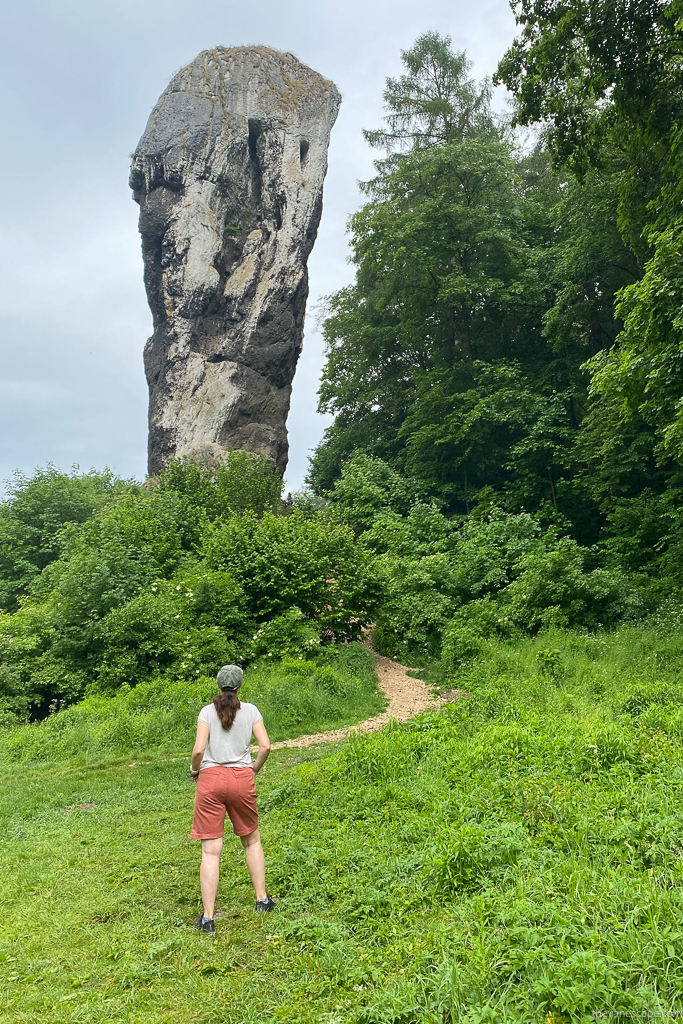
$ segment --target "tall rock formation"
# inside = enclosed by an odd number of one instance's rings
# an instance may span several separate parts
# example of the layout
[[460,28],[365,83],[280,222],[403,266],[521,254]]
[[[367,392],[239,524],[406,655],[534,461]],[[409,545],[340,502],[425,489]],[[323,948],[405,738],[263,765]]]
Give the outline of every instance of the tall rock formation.
[[307,264],[320,221],[329,139],[341,99],[336,87],[290,55],[264,47],[218,48],[203,52],[175,76],[154,109],[133,157],[130,184],[139,206],[145,281],[155,329],[145,348],[145,368],[149,389],[149,474],[157,474],[173,457],[218,458],[232,447],[266,454],[284,473],[288,455],[286,424],[293,378],[301,348],[308,285]]

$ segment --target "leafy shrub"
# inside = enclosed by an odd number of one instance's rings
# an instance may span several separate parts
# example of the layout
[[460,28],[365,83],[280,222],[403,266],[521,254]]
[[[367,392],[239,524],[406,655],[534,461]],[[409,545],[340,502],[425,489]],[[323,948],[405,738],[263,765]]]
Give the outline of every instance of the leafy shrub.
[[354,639],[372,614],[381,592],[373,557],[355,544],[351,530],[346,526],[323,520],[310,520],[300,513],[294,511],[289,517],[278,517],[266,512],[260,519],[253,515],[235,516],[207,533],[204,557],[209,568],[228,571],[243,588],[250,613],[260,623],[298,608],[306,618],[316,622],[322,631],[338,639]]
[[559,535],[554,527],[543,531],[537,520],[525,513],[510,516],[494,506],[471,515],[460,527],[447,519],[434,507],[417,503],[403,519],[393,513],[381,513],[362,537],[362,545],[378,551],[384,594],[378,609],[374,637],[380,652],[410,660],[443,656],[450,665],[479,654],[486,639],[505,637],[555,626],[595,628],[599,623],[610,624],[628,615],[642,614],[644,606],[638,585],[621,571],[595,566],[597,553]]
[[412,559],[384,557],[380,563],[384,590],[384,597],[379,608],[373,633],[373,642],[380,653],[407,659],[439,657],[443,633],[452,618],[458,603],[457,593],[456,570],[451,559],[446,554],[435,554]]
[[126,601],[156,579],[170,577],[190,552],[196,550],[201,540],[204,515],[174,492],[153,492],[150,496],[137,489],[128,492],[119,503],[77,529],[66,530],[63,556],[50,566],[32,590],[34,600],[48,599],[63,622],[73,625],[99,618]]
[[253,656],[258,657],[280,658],[295,655],[309,655],[319,648],[321,641],[319,633],[315,626],[305,618],[299,608],[292,608],[290,611],[265,623],[253,636],[251,651]]
[[282,487],[282,480],[276,466],[264,456],[248,451],[230,451],[222,460],[203,463],[184,458],[171,461],[167,470],[161,473],[152,484],[162,492],[171,492],[182,496],[191,505],[202,510],[211,521],[227,518],[230,514],[250,512],[260,515],[267,511],[279,510]]
[[683,708],[680,701],[674,704],[652,704],[645,710],[640,718],[640,723],[643,728],[662,733],[679,741],[683,740]]
[[4,664],[0,666],[0,728],[16,724],[27,716],[28,710],[28,698],[19,671],[11,666]]
[[166,671],[175,676],[190,678],[212,673],[215,666],[245,658],[246,642],[243,616],[235,606],[228,630],[217,625],[196,625],[190,614],[191,603],[185,594],[179,595],[167,587],[157,593],[144,593],[111,612],[93,629],[90,647],[93,657],[94,691],[103,692],[112,690],[124,682],[134,682],[157,671]]
[[380,459],[358,453],[344,464],[340,477],[326,496],[329,501],[329,510],[334,511],[358,533],[371,527],[377,517],[383,513],[393,512],[405,515],[421,490],[415,482],[400,475]]
[[84,523],[95,511],[116,499],[130,484],[118,479],[108,470],[79,475],[76,466],[69,475],[49,464],[45,469],[36,470],[32,478],[16,472],[5,501],[0,504],[0,609],[15,611],[21,596],[25,594],[44,568],[60,556],[63,548],[62,532],[66,524]]
[[[212,674],[226,661],[246,662],[261,655],[312,654],[322,642],[357,636],[376,603],[380,590],[370,551],[358,549],[350,528],[296,512],[287,517],[265,510],[279,502],[280,483],[268,461],[237,452],[225,464],[209,469],[186,462],[174,463],[159,480],[143,488],[129,485],[80,524],[71,524],[61,531],[59,554],[33,580],[21,607],[12,615],[0,615],[0,663],[13,687],[7,708],[41,718],[53,707],[78,700],[87,692],[111,693],[123,683],[133,686],[161,672],[174,678],[196,679],[203,674]],[[230,508],[252,508],[232,514]]]
[[622,572],[598,568],[590,569],[591,552],[568,538],[561,538],[555,547],[543,552],[533,552],[519,559],[515,566],[515,578],[505,591],[504,603],[509,604],[510,618],[532,633],[545,625],[594,628],[602,623],[613,623],[629,609],[629,591],[634,585]]
[[551,534],[546,540],[547,548],[525,553],[511,567],[512,580],[497,592],[475,600],[458,608],[444,635],[443,657],[451,667],[479,653],[482,640],[489,638],[504,638],[552,627],[593,629],[603,624],[611,624],[628,614],[635,615],[644,613],[644,605],[631,579],[618,571],[589,567],[594,554],[567,537],[553,541]]

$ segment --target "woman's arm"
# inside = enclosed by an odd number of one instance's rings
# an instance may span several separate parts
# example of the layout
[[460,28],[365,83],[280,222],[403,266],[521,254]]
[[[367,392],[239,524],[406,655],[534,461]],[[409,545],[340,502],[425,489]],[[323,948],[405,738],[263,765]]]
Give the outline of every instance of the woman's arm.
[[265,726],[262,720],[253,726],[253,734],[258,744],[259,749],[256,761],[252,767],[256,775],[265,762],[269,755],[270,751],[270,743]]
[[191,759],[191,774],[196,777],[204,754],[210,731],[209,725],[199,721],[197,725],[197,733]]

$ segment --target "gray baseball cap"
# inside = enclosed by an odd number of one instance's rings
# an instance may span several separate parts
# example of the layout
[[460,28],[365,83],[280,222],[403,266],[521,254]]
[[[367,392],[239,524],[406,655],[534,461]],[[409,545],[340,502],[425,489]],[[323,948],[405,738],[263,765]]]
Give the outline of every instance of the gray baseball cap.
[[218,687],[222,690],[236,690],[242,685],[243,679],[243,670],[237,665],[232,664],[223,666],[217,674],[217,681]]

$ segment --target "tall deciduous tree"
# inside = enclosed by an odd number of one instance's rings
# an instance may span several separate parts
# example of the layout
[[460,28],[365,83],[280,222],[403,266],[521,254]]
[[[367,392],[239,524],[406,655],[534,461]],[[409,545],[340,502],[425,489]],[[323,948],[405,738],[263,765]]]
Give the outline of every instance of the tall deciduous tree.
[[590,362],[592,410],[586,424],[587,442],[583,448],[590,458],[593,478],[601,481],[601,496],[606,505],[654,480],[653,460],[660,464],[659,485],[668,477],[675,485],[683,456],[683,277],[681,270],[683,251],[683,185],[683,2],[677,0],[521,0],[514,5],[521,33],[500,64],[498,75],[517,96],[519,123],[545,122],[545,135],[556,162],[585,175],[589,167],[603,169],[613,151],[621,152],[624,168],[618,186],[619,208],[615,216],[625,241],[644,266],[642,280],[620,282],[614,278],[624,328],[608,352],[598,352]]

